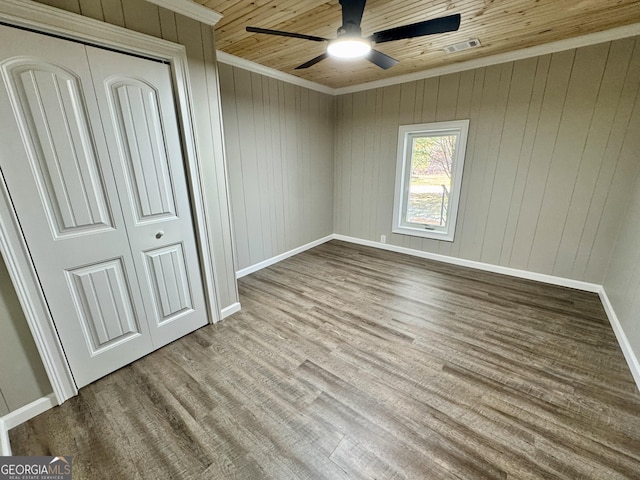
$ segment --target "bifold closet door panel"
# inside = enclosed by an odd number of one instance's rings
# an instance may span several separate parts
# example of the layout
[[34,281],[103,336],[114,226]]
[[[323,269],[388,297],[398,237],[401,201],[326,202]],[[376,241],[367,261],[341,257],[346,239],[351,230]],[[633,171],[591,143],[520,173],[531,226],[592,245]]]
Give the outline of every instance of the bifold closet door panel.
[[164,63],[128,56],[118,55],[102,49],[88,47],[87,51],[97,98],[107,141],[138,277],[149,321],[149,326],[154,346],[158,348],[208,323],[207,313],[188,191],[180,132],[174,101],[170,66]]

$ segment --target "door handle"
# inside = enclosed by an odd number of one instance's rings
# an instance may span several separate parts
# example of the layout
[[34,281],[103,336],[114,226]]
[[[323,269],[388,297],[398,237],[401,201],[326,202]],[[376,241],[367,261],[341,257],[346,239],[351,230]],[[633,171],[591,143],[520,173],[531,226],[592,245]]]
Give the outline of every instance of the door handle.
[[164,232],[162,231],[158,231],[155,236],[156,238],[157,239],[161,239],[164,234]]

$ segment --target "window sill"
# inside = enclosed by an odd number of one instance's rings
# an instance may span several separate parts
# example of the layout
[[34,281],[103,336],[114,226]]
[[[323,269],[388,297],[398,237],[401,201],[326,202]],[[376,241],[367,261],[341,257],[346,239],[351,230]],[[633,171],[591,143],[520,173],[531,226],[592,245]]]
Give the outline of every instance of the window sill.
[[433,239],[443,241],[453,242],[454,238],[454,232],[450,232],[435,230],[430,230],[422,228],[402,227],[396,227],[392,229],[393,233],[399,234],[419,237]]

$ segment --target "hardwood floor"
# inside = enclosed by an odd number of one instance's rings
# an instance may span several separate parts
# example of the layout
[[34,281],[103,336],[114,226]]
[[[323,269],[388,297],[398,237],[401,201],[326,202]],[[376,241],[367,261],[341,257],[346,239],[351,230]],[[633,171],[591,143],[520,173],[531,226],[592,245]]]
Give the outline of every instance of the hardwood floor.
[[73,455],[74,479],[380,479],[621,479],[640,478],[640,397],[597,295],[468,269],[334,241],[243,278],[240,282],[242,311],[216,325],[203,328],[81,390],[80,395],[9,432],[15,455]]

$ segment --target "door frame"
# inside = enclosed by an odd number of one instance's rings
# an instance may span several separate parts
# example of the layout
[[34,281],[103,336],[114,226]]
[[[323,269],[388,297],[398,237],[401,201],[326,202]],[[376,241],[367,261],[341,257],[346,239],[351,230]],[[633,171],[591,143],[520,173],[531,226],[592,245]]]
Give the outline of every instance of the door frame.
[[[204,200],[200,158],[194,128],[193,105],[185,46],[27,0],[1,0],[0,5],[0,22],[12,26],[20,27],[121,52],[167,62],[170,66],[178,119],[185,159],[185,168],[194,223],[209,323],[214,323],[221,319],[216,292],[215,270],[212,255],[212,245],[207,218],[208,210]],[[78,390],[66,358],[25,240],[20,229],[18,218],[11,201],[5,178],[0,170],[0,250],[56,397],[59,404],[76,395]]]

